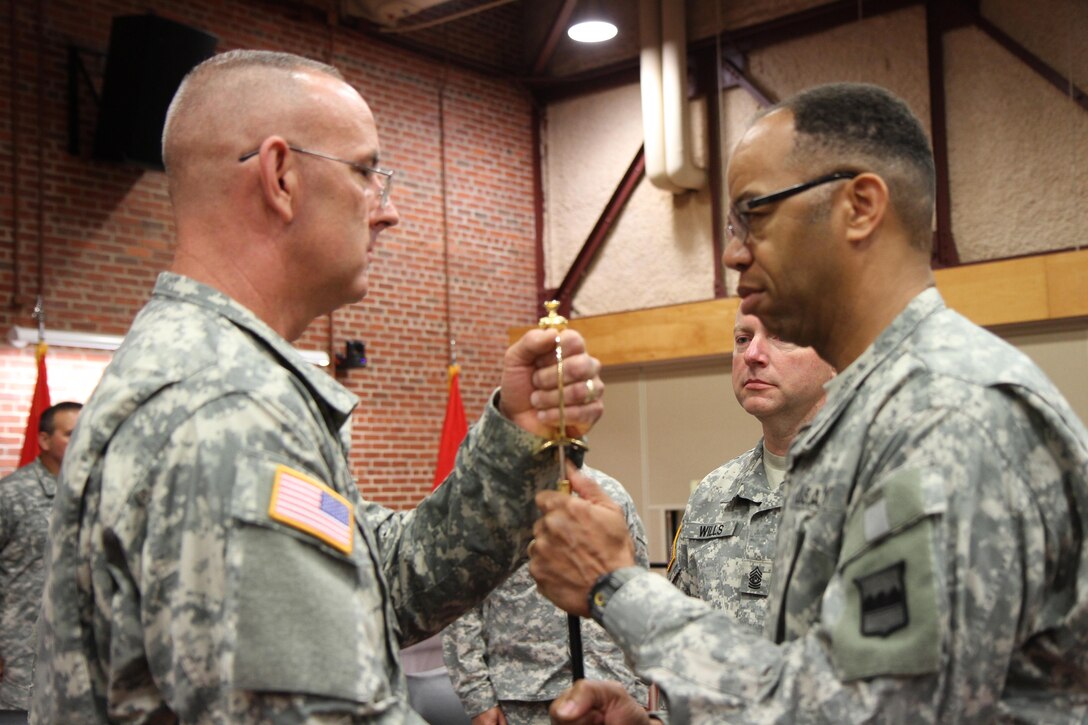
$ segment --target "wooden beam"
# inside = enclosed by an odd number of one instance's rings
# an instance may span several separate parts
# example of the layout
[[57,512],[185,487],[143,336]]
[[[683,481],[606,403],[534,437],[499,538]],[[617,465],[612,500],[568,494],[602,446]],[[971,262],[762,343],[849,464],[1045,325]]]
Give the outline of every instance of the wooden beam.
[[[1077,250],[947,268],[935,272],[937,285],[948,305],[976,323],[987,327],[1082,318],[1088,320],[1088,250]],[[731,331],[739,300],[734,297],[635,311],[571,319],[570,326],[584,334],[591,352],[606,366],[675,362],[731,354],[733,346]],[[510,329],[510,342],[516,340],[528,327]]]

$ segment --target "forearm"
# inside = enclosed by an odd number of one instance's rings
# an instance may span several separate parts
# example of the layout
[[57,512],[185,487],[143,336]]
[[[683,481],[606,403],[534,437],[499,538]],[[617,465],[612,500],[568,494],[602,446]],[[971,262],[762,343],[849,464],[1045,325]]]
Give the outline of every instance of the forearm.
[[403,643],[411,643],[440,629],[480,601],[523,561],[536,511],[533,499],[537,491],[553,487],[558,474],[554,455],[538,452],[544,441],[507,421],[490,402],[480,420],[473,425],[459,451],[454,471],[438,489],[410,513],[393,516],[377,510],[376,515],[385,517],[377,525],[384,567],[403,634]]

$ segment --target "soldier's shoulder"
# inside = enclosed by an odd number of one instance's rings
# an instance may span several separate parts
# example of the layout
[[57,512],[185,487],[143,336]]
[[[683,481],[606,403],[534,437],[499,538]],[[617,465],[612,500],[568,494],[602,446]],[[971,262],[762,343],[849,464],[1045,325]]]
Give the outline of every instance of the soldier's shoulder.
[[607,474],[586,464],[582,469],[585,474],[591,478],[614,500],[621,504],[630,499],[630,495],[622,484],[618,480]]
[[0,498],[17,499],[26,496],[32,489],[37,487],[38,475],[36,468],[36,461],[16,469],[0,480]]
[[737,479],[750,469],[755,459],[759,454],[759,446],[757,446],[713,470],[704,477],[693,492],[691,498],[692,503],[710,499],[717,501],[719,497],[732,490]]

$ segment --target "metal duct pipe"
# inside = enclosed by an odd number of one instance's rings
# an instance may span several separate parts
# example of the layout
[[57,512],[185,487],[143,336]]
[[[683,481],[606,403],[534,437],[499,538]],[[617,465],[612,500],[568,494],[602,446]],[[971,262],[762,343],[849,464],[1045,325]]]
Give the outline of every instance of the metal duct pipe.
[[669,178],[666,166],[666,160],[661,69],[661,0],[639,0],[640,61],[640,82],[644,136],[645,174],[654,186],[673,193],[682,193],[685,189],[674,184]]
[[706,172],[694,164],[687,86],[687,57],[685,0],[670,0],[661,4],[662,13],[661,32],[662,36],[661,55],[661,66],[664,126],[664,140],[667,176],[674,185],[688,189],[701,189],[707,184]]

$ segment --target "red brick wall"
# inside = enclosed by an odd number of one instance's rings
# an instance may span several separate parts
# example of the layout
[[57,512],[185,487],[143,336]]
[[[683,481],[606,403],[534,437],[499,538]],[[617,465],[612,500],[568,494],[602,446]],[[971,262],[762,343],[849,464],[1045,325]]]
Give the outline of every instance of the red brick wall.
[[[172,226],[163,174],[91,159],[95,114],[90,92],[81,91],[80,155],[67,152],[67,48],[72,45],[104,53],[112,16],[149,11],[216,34],[220,51],[248,46],[290,51],[333,62],[368,99],[377,116],[384,165],[398,170],[394,195],[403,222],[381,236],[367,300],[316,321],[297,344],[304,348],[342,350],[345,339],[365,340],[370,366],[339,377],[362,401],[353,421],[353,469],[365,496],[395,507],[410,507],[429,491],[445,403],[447,350],[443,249],[439,91],[444,83],[452,328],[457,340],[465,407],[470,420],[478,416],[498,377],[508,326],[529,324],[536,318],[531,155],[531,118],[529,97],[514,85],[453,69],[398,49],[353,29],[327,27],[324,14],[300,3],[263,0],[15,2],[16,98],[12,99],[11,3],[4,5],[0,36],[0,300],[0,335],[13,324],[34,325],[27,316],[38,288],[38,152],[41,147],[43,284],[49,328],[122,334],[148,295],[158,272],[170,264]],[[0,474],[16,463],[33,381],[33,352],[0,345]],[[53,397],[60,401],[64,377],[85,355],[53,347],[49,360]],[[83,52],[84,63],[100,89],[103,59]],[[18,258],[13,230],[13,196],[18,196]],[[17,118],[17,169],[13,157],[13,111]],[[43,113],[39,115],[39,56],[42,61]]]

